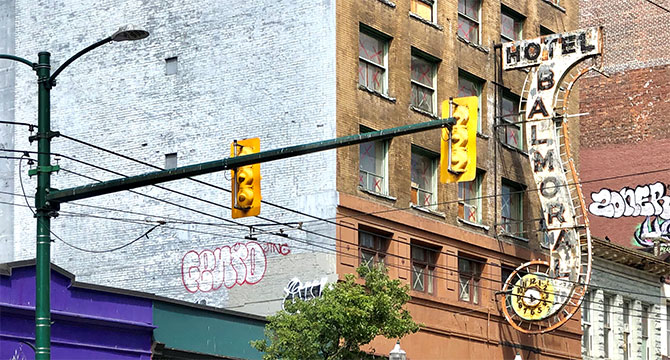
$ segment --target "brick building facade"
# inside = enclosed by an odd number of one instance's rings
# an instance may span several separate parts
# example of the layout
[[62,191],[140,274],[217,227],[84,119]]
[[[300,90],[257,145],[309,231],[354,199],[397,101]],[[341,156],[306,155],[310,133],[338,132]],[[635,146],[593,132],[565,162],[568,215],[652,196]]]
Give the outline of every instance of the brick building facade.
[[[501,315],[497,292],[512,269],[528,260],[542,258],[539,201],[526,188],[534,187],[522,129],[513,126],[497,127],[497,120],[514,122],[526,72],[516,70],[499,75],[495,43],[576,29],[578,5],[575,0],[496,2],[485,0],[391,2],[387,0],[264,2],[234,6],[212,1],[189,1],[177,6],[168,1],[145,3],[100,1],[95,8],[117,10],[100,12],[82,3],[55,8],[19,0],[2,3],[15,10],[6,21],[16,26],[6,41],[20,57],[33,58],[39,50],[51,50],[56,66],[76,51],[115,30],[104,25],[118,22],[144,24],[153,35],[143,42],[107,45],[81,59],[61,75],[52,95],[53,130],[161,167],[186,165],[228,156],[232,139],[259,136],[264,150],[426,121],[442,116],[438,104],[452,96],[480,96],[478,175],[473,183],[438,184],[437,177],[440,132],[436,130],[262,165],[264,203],[262,217],[229,223],[228,192],[184,180],[164,185],[189,194],[191,198],[154,187],[63,206],[54,226],[53,260],[84,281],[155,293],[162,296],[263,315],[278,311],[293,277],[305,283],[324,278],[332,282],[366,261],[385,261],[391,274],[412,287],[410,309],[415,319],[426,326],[401,342],[412,359],[479,358],[507,359],[522,351],[524,359],[569,359],[580,355],[578,320],[572,320],[552,334],[528,337],[510,328]],[[52,180],[57,189],[118,177],[99,168],[132,175],[153,169],[60,137],[52,145],[64,170]],[[23,208],[21,181],[31,190],[35,181],[25,176],[28,162],[15,160],[1,174],[13,181],[3,199],[15,204],[12,224],[0,228],[8,241],[0,243],[12,261],[34,257],[34,226],[29,209]],[[2,76],[14,85],[4,101],[14,122],[34,122],[34,80],[26,69],[14,64]],[[168,222],[142,240],[120,251],[99,254],[81,253],[64,242],[93,251],[119,246],[139,236],[159,220]],[[4,137],[17,149],[29,149],[27,129],[16,127]],[[228,173],[200,177],[205,182],[229,189]],[[371,344],[380,353],[392,348],[392,339]],[[243,268],[221,256],[229,251],[244,264]],[[97,169],[80,162],[96,163]]]
[[[667,187],[670,182],[667,166],[659,154],[670,148],[670,134],[667,129],[669,96],[670,66],[669,47],[665,39],[669,29],[665,25],[670,19],[668,9],[658,2],[632,0],[619,2],[596,1],[580,1],[580,26],[599,25],[605,27],[603,70],[607,77],[592,73],[580,80],[580,112],[586,114],[580,118],[581,144],[580,160],[584,194],[589,207],[592,235],[610,241],[613,245],[653,252],[654,243],[668,239],[667,225],[663,225],[670,216],[664,209],[670,206]],[[658,342],[649,347],[649,359],[670,355],[668,348],[667,293],[652,289],[659,296],[643,301],[648,308],[648,317],[655,320],[649,330],[658,333]],[[614,290],[629,272],[619,267],[607,270],[619,276],[604,283],[617,306],[622,305],[621,300],[636,296],[635,292]],[[613,359],[625,359],[624,349],[615,345],[611,350]],[[658,285],[658,277],[640,273],[640,282],[649,277],[647,284]],[[593,343],[593,356],[603,356],[604,347]],[[629,351],[641,350],[639,340]],[[628,358],[642,358],[642,354],[633,352]],[[613,311],[621,315],[623,309],[615,307]],[[620,322],[623,317],[615,315],[612,320]],[[597,300],[602,311],[602,296]],[[661,252],[667,252],[667,248],[661,244]],[[622,338],[614,338],[619,345]],[[631,328],[631,333],[642,330]]]
[[[525,359],[579,357],[579,329],[577,321],[572,321],[552,335],[524,336],[507,325],[501,315],[497,293],[510,270],[527,260],[542,257],[538,221],[540,205],[533,192],[524,193],[525,188],[534,188],[523,132],[511,127],[496,127],[496,106],[501,116],[516,113],[526,71],[512,71],[502,74],[502,87],[495,86],[497,53],[492,45],[501,41],[535,37],[576,28],[577,2],[561,2],[560,6],[544,1],[494,2],[461,1],[457,2],[427,1],[393,2],[376,0],[341,3],[337,10],[338,136],[426,121],[440,115],[439,103],[451,96],[480,96],[480,122],[477,140],[477,176],[474,182],[459,184],[438,184],[436,171],[439,158],[439,131],[426,132],[338,150],[339,233],[338,275],[348,273],[364,261],[385,261],[392,275],[406,281],[411,287],[412,300],[409,306],[416,320],[426,325],[421,331],[400,341],[404,350],[420,359],[465,358],[513,358],[518,350]],[[375,349],[391,348],[392,342],[372,343]]]

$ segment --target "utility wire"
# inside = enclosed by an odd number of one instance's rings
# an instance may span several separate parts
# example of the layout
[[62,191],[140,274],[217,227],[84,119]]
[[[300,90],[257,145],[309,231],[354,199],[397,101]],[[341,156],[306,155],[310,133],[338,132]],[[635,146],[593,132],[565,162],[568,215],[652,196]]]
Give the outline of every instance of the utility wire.
[[[157,169],[162,169],[156,166],[98,146],[81,140],[70,137],[66,135],[61,135],[65,138],[123,158]],[[359,232],[363,230],[326,219],[307,214],[285,207],[280,207],[284,210],[293,212],[316,219],[316,221],[323,221],[334,225],[348,228]],[[360,218],[369,215],[410,209],[411,207],[405,208],[397,208],[364,214],[354,217],[350,216],[342,217],[337,217],[334,219],[353,218]],[[190,179],[192,180],[230,193],[230,190],[195,179]],[[96,167],[102,170],[111,172],[121,176],[126,176],[85,162],[81,162],[87,165]],[[502,194],[494,194],[492,195],[483,196],[472,198],[479,199],[502,196]],[[510,194],[518,194],[534,190],[527,189],[516,192],[510,192]],[[442,202],[437,204],[448,204],[462,201],[460,200]],[[278,225],[287,225],[287,224],[264,218],[258,217],[263,219],[272,221]],[[531,233],[530,231],[525,231],[518,234],[526,234]],[[633,176],[644,174],[645,173],[631,174]],[[556,185],[556,187],[561,186],[570,186],[570,184],[564,185]],[[533,232],[545,232],[541,229]],[[222,204],[214,203],[213,205],[220,206]],[[182,195],[191,197],[187,194],[179,193]],[[288,225],[287,227],[295,229],[295,227]],[[391,241],[399,241],[396,239],[388,239]],[[273,206],[280,206],[274,204],[268,203]],[[69,158],[75,161],[80,161],[80,160]],[[595,179],[587,182],[595,181],[599,179]],[[198,198],[198,200],[205,201],[202,199]],[[229,207],[221,206],[227,209]],[[416,208],[421,206],[412,206]],[[308,230],[300,229],[299,230],[307,231]],[[310,222],[314,221],[306,221],[305,223]],[[369,233],[378,236],[380,235]],[[624,176],[618,176],[618,178]],[[159,188],[164,188],[159,186]],[[527,220],[522,221],[526,222]]]
[[[311,233],[325,237],[333,240],[337,241],[339,240],[333,237],[321,234],[312,231]],[[482,262],[485,264],[497,266],[501,266],[502,265],[487,263],[489,262]],[[349,242],[349,244],[354,246],[358,248],[359,244]],[[402,258],[402,257],[392,254],[388,254],[387,255],[392,256],[399,257],[397,258]],[[112,172],[111,170],[103,169],[105,168],[97,167],[103,170]],[[315,246],[315,243],[308,243],[308,245],[313,246]],[[329,246],[326,250],[332,250]],[[277,221],[278,225],[282,225],[283,224],[278,222]],[[86,177],[85,175],[77,174],[78,175]],[[89,177],[89,179],[93,179],[91,178]]]
[[[128,246],[144,237],[148,237],[147,235],[157,227],[167,223],[158,220],[158,224],[153,227],[142,235],[131,242],[112,249],[104,250],[91,250],[85,249],[69,244],[66,245],[78,250],[91,253],[102,253],[115,251]],[[146,223],[146,220],[139,220],[112,218],[101,217],[88,214],[73,214],[69,212],[64,212],[63,216],[79,216],[126,222],[137,224]],[[215,233],[201,231],[190,229],[186,229],[164,226],[164,228],[199,233],[240,240],[249,240],[248,238],[236,237]],[[588,286],[595,289],[608,289],[638,295],[663,298],[657,294],[642,293],[598,286],[591,284]],[[336,250],[330,249],[329,252],[315,251],[321,253],[326,254],[333,252],[341,255],[358,258],[358,256]],[[504,283],[506,280],[483,277],[479,277],[478,280],[487,280],[493,283]],[[395,268],[406,271],[413,271],[408,267],[392,264],[386,264],[385,266]],[[456,282],[457,280],[452,279],[442,276],[437,272],[432,275],[433,278]],[[493,288],[480,285],[476,285],[477,288],[486,290],[499,291],[497,288]],[[294,244],[290,247],[294,249],[309,250],[314,251],[312,248],[299,247]],[[31,208],[29,205],[23,205],[4,202],[0,202],[4,204],[9,204]],[[604,304],[601,302],[597,302],[593,300],[589,300],[589,304]],[[623,306],[610,304],[610,308],[623,308]],[[642,310],[637,310],[629,307],[629,312],[642,312]],[[591,311],[605,311],[603,310],[591,308]],[[629,314],[634,317],[641,317],[640,315]],[[292,238],[288,239],[298,241],[303,240]],[[65,243],[61,238],[52,233],[55,236]],[[456,270],[447,267],[446,270]],[[610,312],[613,315],[618,313]],[[232,242],[228,242],[227,244],[232,244]],[[308,242],[309,246],[313,244]],[[651,310],[649,313],[654,314]],[[660,312],[656,314],[662,315]]]
[[[153,231],[157,227],[163,224],[159,223],[147,231],[139,237],[127,243],[122,245],[115,248],[104,250],[93,250],[81,248],[71,244],[67,242],[60,237],[56,234],[48,227],[51,234],[58,239],[63,243],[68,246],[73,248],[84,252],[95,253],[104,253],[116,251],[124,248],[136,242],[145,237],[148,238],[148,234]],[[21,168],[23,158],[19,162],[19,176],[20,184],[24,197],[27,206],[33,214],[35,216],[37,215],[30,205],[27,197],[25,191],[22,178],[22,172]]]
[[[487,261],[481,261],[473,260],[473,261],[492,266],[504,266],[500,265],[486,262]],[[395,254],[387,253],[387,256],[395,257],[399,258],[403,260],[410,260],[404,258],[401,256]],[[338,241],[338,239],[333,237],[321,234],[315,232],[311,232],[333,240]],[[346,243],[355,247],[359,247],[359,244],[351,242],[347,242],[340,240],[339,241]],[[100,181],[82,174],[74,173],[77,175],[85,177],[95,181]],[[307,245],[311,246],[315,246],[317,244],[313,243],[307,242]],[[331,247],[326,248],[322,247],[323,248],[332,251]],[[445,269],[453,271],[457,269]],[[206,214],[209,216],[213,216],[212,214]],[[435,250],[430,248],[429,248],[431,250]],[[451,255],[450,253],[446,255]],[[488,280],[493,280],[492,278]],[[646,294],[652,296],[654,295]],[[444,251],[443,253],[447,254]],[[293,239],[296,240],[298,239]]]
[[[239,230],[239,226],[229,225],[219,223],[203,222],[199,221],[182,219],[163,215],[155,215],[138,212],[96,205],[86,204],[78,202],[67,202],[71,205],[96,209],[112,212],[117,212],[125,214],[159,218],[172,223],[178,223],[194,225],[199,225],[216,227],[220,227]],[[16,193],[3,191],[0,190],[0,194],[3,194],[21,197],[24,195]],[[59,214],[65,214],[69,212],[61,210]],[[0,202],[11,206],[14,203]],[[35,198],[31,195],[26,195],[30,198]]]
[[665,11],[666,12],[670,13],[670,10],[651,0],[645,0],[648,2],[652,4]]
[[37,128],[37,125],[33,124],[20,122],[8,121],[0,121],[0,124],[15,125],[27,126],[31,129],[29,130],[32,131],[36,128]]
[[[338,241],[338,239],[333,237],[321,234],[315,232],[311,232],[313,233],[327,238],[336,241]],[[485,261],[480,261],[474,260],[474,261],[485,264],[493,266],[503,266],[501,265],[489,263]],[[355,247],[359,247],[359,243],[347,242],[340,240],[340,242],[342,242],[346,243]],[[390,254],[386,254],[386,255],[399,258],[404,260],[408,260],[398,255],[392,254],[388,253]],[[81,174],[75,173],[77,175],[82,176],[95,181],[100,181],[98,180]],[[314,246],[314,244],[310,243],[308,245]],[[451,255],[444,252],[441,252],[447,255]],[[212,216],[211,214],[207,214],[208,216]],[[431,250],[435,249],[429,248],[427,249]],[[328,248],[328,250],[333,250],[330,248]]]

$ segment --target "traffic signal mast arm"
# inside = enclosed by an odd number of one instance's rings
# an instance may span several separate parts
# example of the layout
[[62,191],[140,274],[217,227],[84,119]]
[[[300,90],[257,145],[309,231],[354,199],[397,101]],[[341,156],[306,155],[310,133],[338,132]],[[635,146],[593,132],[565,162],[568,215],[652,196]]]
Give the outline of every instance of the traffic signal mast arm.
[[327,140],[265,151],[186,166],[160,171],[151,172],[139,175],[91,184],[62,190],[50,189],[46,199],[52,208],[57,209],[57,204],[136,188],[225,170],[229,170],[245,166],[303,155],[371,141],[385,140],[395,137],[445,127],[456,122],[451,117],[437,120],[366,133],[358,134]]

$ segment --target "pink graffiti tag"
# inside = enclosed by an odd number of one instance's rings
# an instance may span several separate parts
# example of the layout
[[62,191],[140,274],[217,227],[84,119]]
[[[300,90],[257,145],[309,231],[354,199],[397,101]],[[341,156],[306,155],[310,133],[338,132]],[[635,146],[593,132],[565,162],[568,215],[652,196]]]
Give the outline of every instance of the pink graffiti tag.
[[245,244],[239,242],[231,247],[225,246],[212,250],[206,249],[199,252],[192,250],[187,252],[182,259],[182,282],[187,291],[194,293],[198,291],[207,292],[218,290],[222,285],[229,289],[236,285],[255,284],[262,280],[266,271],[267,261],[263,248],[256,242],[249,242]]

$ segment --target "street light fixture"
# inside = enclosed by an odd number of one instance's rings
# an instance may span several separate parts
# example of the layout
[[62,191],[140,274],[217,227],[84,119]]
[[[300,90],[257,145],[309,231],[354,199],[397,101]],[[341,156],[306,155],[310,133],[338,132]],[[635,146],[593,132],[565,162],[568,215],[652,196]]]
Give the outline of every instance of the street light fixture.
[[12,55],[0,54],[0,59],[6,59],[15,61],[28,65],[36,72],[38,79],[38,133],[29,139],[38,141],[38,155],[37,168],[33,170],[37,177],[37,190],[35,198],[35,216],[37,220],[36,253],[36,288],[35,311],[35,358],[39,360],[50,360],[50,332],[51,328],[50,307],[50,219],[58,209],[58,205],[50,204],[46,199],[47,193],[51,190],[50,181],[51,172],[57,171],[59,167],[50,165],[50,140],[59,134],[50,131],[50,89],[56,85],[56,77],[71,63],[81,56],[98,47],[113,41],[128,41],[144,39],[150,34],[146,31],[130,26],[124,26],[110,36],[91,45],[75,54],[67,60],[51,75],[50,52],[39,52],[37,63]]
[[406,354],[406,352],[400,348],[400,344],[398,339],[393,349],[391,351],[389,355],[389,360],[405,360],[407,359]]

